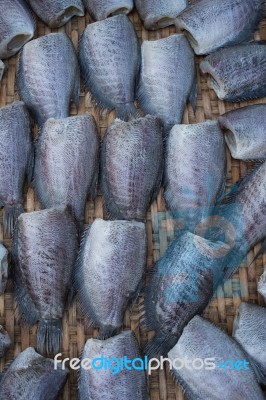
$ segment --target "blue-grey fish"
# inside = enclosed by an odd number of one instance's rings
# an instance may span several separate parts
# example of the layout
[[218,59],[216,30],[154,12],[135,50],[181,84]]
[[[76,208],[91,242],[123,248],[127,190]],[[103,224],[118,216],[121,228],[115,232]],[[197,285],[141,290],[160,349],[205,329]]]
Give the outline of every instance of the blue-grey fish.
[[221,47],[240,43],[248,40],[257,27],[259,22],[263,15],[264,0],[201,0],[191,5],[176,18],[176,26],[180,29],[184,31],[188,39],[196,54],[207,54],[212,52]]
[[146,261],[146,235],[145,226],[142,222],[128,221],[105,221],[97,218],[84,234],[79,254],[75,274],[75,288],[84,313],[90,321],[92,325],[100,327],[100,337],[104,338],[112,335],[117,332],[123,322],[124,313],[129,302],[137,297],[138,293],[144,273]]
[[[265,399],[264,395],[257,381],[253,370],[247,358],[245,353],[238,344],[225,332],[217,327],[212,323],[196,315],[188,324],[184,330],[182,335],[176,345],[168,354],[169,359],[173,362],[172,374],[174,379],[183,389],[186,395],[186,400],[224,400],[228,399],[237,400],[261,400]],[[184,367],[180,369],[180,360],[184,362]]]
[[[141,356],[138,343],[135,336],[132,331],[128,330],[116,336],[105,340],[90,339],[86,342],[81,359],[86,367],[92,359],[97,367],[88,369],[82,368],[80,370],[79,383],[78,387],[80,400],[99,400],[103,399],[116,400],[148,400],[148,395],[146,379],[144,370],[133,369],[129,370],[125,365],[121,365],[122,360],[126,359],[131,361],[137,358],[138,360],[134,365],[140,366]],[[109,362],[110,367],[105,369],[103,362]],[[133,366],[129,365],[130,369]]]
[[261,276],[258,283],[258,291],[263,297],[266,304],[266,267],[264,267],[264,272]]
[[101,158],[101,186],[106,208],[110,217],[114,219],[129,219],[144,220],[149,207],[151,203],[156,197],[160,187],[163,169],[163,136],[160,122],[158,118],[151,116],[136,119],[126,122],[116,119],[108,128],[103,140]]
[[136,79],[139,68],[139,61],[140,55],[138,39],[133,25],[126,15],[119,15],[88,25],[83,34],[80,44],[80,61],[83,78],[88,89],[99,107],[103,109],[116,110],[116,114],[118,118],[127,120],[131,116],[136,115],[136,109],[134,104]]
[[257,376],[258,381],[262,384],[266,385],[266,351],[265,347],[266,339],[266,333],[265,329],[266,323],[266,308],[258,306],[259,305],[248,303],[241,303],[239,307],[238,312],[234,320],[233,329],[233,336],[237,342],[241,345],[248,357]]
[[32,325],[39,321],[37,336],[37,350],[44,354],[57,354],[60,348],[62,330],[61,323],[71,281],[72,273],[77,251],[77,229],[69,210],[64,208],[54,208],[39,211],[20,214],[14,233],[13,244],[13,255],[14,265],[13,270],[15,295],[22,318],[27,324]]
[[36,142],[35,166],[34,171],[34,184],[39,199],[43,207],[46,208],[63,205],[70,205],[74,215],[81,225],[83,224],[86,199],[89,193],[96,194],[96,189],[98,170],[98,153],[99,143],[96,123],[92,115],[87,114],[61,119],[49,119],[44,125]]
[[193,51],[184,35],[180,34],[176,34],[169,37],[153,41],[144,41],[141,48],[141,65],[140,78],[137,91],[137,98],[140,106],[145,113],[155,115],[161,119],[166,128],[171,129],[174,124],[181,124],[186,105],[189,100],[195,106],[196,96],[196,74]]
[[79,68],[76,53],[73,45],[68,36],[64,33],[51,33],[33,40],[25,45],[20,55],[17,77],[17,84],[20,95],[38,124],[41,125],[49,118],[64,118],[69,116],[70,101],[72,97],[77,107],[79,99]]
[[0,60],[0,82],[1,82],[4,72],[5,68],[5,64]]
[[23,188],[26,175],[31,179],[32,170],[32,148],[29,115],[23,102],[15,102],[10,105],[0,108],[0,193],[0,204],[4,209],[3,219],[4,233],[9,236],[11,235],[15,221],[19,214],[23,212]]
[[8,277],[8,252],[7,250],[1,242],[0,245],[0,294],[4,293],[4,292],[6,288]]
[[208,86],[214,90],[219,99],[232,102],[236,102],[249,99],[261,98],[266,96],[266,42],[258,41],[234,46],[221,49],[205,58],[200,64],[200,68],[203,73],[208,75]]
[[187,6],[187,0],[163,0],[165,1],[157,0],[135,0],[135,4],[138,12],[143,22],[146,29],[154,30],[166,27],[175,23],[175,19]]
[[96,20],[101,20],[120,14],[129,14],[132,10],[134,6],[133,0],[83,0],[85,6],[92,17]]
[[69,372],[67,368],[62,368],[62,365],[58,364],[56,370],[52,359],[45,358],[40,355],[30,346],[19,354],[8,368],[4,372],[1,378],[0,385],[0,398],[4,400],[56,400],[64,386]]
[[35,29],[35,22],[31,13],[24,0],[0,0],[0,58],[5,59],[10,57],[17,53],[22,47],[26,43],[31,40],[34,35]]
[[84,8],[83,4],[81,0],[48,0],[44,1],[40,0],[27,0],[30,5],[34,11],[42,21],[46,23],[49,27],[53,28],[57,28],[62,26],[68,22],[72,17],[77,16],[84,16]]
[[8,333],[3,327],[4,326],[0,325],[0,357],[3,357],[6,353],[10,347],[12,343],[11,339]]
[[258,160],[266,158],[266,104],[256,104],[230,111],[224,114],[218,118],[221,127],[225,132],[225,140],[233,158],[244,160]]

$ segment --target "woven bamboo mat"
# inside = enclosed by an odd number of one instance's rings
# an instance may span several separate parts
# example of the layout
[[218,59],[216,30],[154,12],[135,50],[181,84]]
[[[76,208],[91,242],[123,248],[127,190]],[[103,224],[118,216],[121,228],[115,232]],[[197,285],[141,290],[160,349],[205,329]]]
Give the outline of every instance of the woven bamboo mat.
[[[260,248],[260,243],[248,255],[246,261],[242,263],[238,272],[218,290],[211,303],[204,313],[204,316],[213,321],[230,333],[236,309],[241,301],[250,301],[263,305],[263,300],[257,291],[257,283],[266,262],[266,256],[260,257],[247,268]],[[12,291],[12,282],[9,278],[8,286],[5,294],[0,297],[0,323],[5,326],[13,341],[13,346],[9,351],[4,359],[0,360],[1,371],[6,362],[28,346],[35,346],[35,337],[36,327],[30,328],[21,325],[19,318],[15,310],[15,304]],[[164,202],[160,193],[157,199],[152,205],[147,217],[148,253],[147,268],[164,253],[173,236],[172,224],[167,218]],[[263,100],[252,102],[243,102],[239,104],[226,104],[218,100],[214,92],[208,89],[205,78],[198,71],[198,80],[200,84],[196,113],[194,114],[190,106],[186,110],[184,117],[184,123],[193,123],[203,121],[207,119],[217,119],[218,115],[235,108],[249,104],[263,102]],[[64,334],[62,348],[63,357],[75,357],[79,356],[85,342],[88,338],[97,336],[97,329],[85,329],[83,321],[75,301],[73,306],[65,312],[63,323]],[[179,388],[174,384],[168,370],[154,372],[149,378],[150,400],[181,400],[185,398]],[[100,135],[103,136],[107,126],[114,120],[114,113],[100,114],[90,101],[90,97],[82,86],[80,96],[80,104],[77,111],[72,104],[71,115],[89,113],[93,114],[98,125]],[[19,98],[15,87],[15,77],[17,56],[5,61],[7,67],[0,88],[0,106],[4,106]],[[127,311],[124,322],[124,326],[133,330],[139,340],[141,345],[145,344],[148,338],[139,323],[142,313],[141,298],[135,306],[132,312]],[[149,32],[144,29],[135,11],[130,15],[140,40],[153,40],[163,38],[175,33],[175,27],[166,28],[155,32]],[[74,18],[65,26],[55,31],[65,31],[72,40],[77,49],[79,36],[91,21],[89,15],[82,18]],[[240,178],[245,175],[249,166],[245,163],[231,159],[229,152],[227,152],[228,166],[228,187]],[[105,217],[100,193],[94,202],[88,201],[86,207],[86,224],[90,224],[97,217]],[[60,400],[77,400],[76,374],[72,371]],[[39,210],[40,206],[32,188],[25,188],[25,211]],[[36,37],[51,33],[50,29],[38,19]],[[260,25],[260,30],[254,36],[255,40],[266,39],[266,19]],[[0,238],[9,250],[11,246],[11,239],[3,237],[2,220],[2,214],[0,214]]]

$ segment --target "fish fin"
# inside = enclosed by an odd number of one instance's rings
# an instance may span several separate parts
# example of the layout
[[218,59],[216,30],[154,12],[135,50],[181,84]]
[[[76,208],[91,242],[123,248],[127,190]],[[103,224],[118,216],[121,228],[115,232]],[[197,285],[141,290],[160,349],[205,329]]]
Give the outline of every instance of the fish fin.
[[102,325],[101,327],[100,325],[99,333],[97,338],[100,340],[104,340],[114,336],[118,334],[119,332],[119,327],[117,327],[110,325]]
[[62,337],[62,324],[60,320],[46,320],[40,319],[37,332],[37,346],[36,346],[38,353],[46,355],[51,356],[58,353],[60,349]]
[[90,188],[90,192],[93,200],[95,200],[97,195],[97,189],[99,181],[99,171],[100,165],[99,167],[98,157],[97,160],[97,164],[96,162],[95,170],[93,176],[92,183]]
[[32,185],[33,183],[34,173],[35,155],[35,147],[33,146],[31,146],[31,148],[28,162],[27,169],[27,180],[29,185]]
[[197,77],[197,73],[195,70],[195,75],[191,89],[189,97],[189,103],[191,104],[194,114],[196,110],[197,99],[198,95],[198,88]]
[[249,358],[252,367],[257,378],[257,380],[260,384],[265,385],[266,385],[266,372],[263,368],[258,365],[254,359],[254,358],[249,355],[248,356],[248,360]]
[[13,231],[16,221],[20,214],[24,213],[23,205],[19,204],[15,204],[11,205],[7,204],[4,206],[3,215],[3,219],[4,235],[9,237],[12,235]]
[[117,105],[116,108],[116,118],[121,119],[119,120],[127,121],[132,118],[136,117],[140,116],[139,115],[135,106],[133,102],[129,103],[126,103]]
[[146,345],[144,350],[145,354],[149,356],[149,358],[159,356],[167,356],[168,352],[174,347],[177,342],[179,338],[178,336],[174,336],[169,333],[166,333],[162,331],[160,332],[156,332],[156,334]]
[[78,110],[79,103],[80,87],[80,72],[78,72],[74,85],[73,92],[72,97],[73,95],[73,100],[76,107]]

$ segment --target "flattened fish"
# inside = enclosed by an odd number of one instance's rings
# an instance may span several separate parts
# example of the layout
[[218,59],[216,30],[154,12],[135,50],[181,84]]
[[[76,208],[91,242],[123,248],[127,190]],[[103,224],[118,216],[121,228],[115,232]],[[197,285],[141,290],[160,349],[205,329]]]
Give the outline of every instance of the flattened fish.
[[65,33],[51,33],[34,40],[25,45],[20,55],[17,78],[17,86],[21,97],[29,109],[33,117],[40,126],[49,118],[64,118],[69,116],[70,99],[73,98],[77,107],[79,99],[79,68],[76,53],[73,45],[71,41]]
[[259,22],[263,15],[263,6],[264,0],[215,0],[201,0],[190,6],[177,17],[176,22],[177,28],[184,30],[188,39],[196,54],[208,54],[218,49],[218,48],[243,42],[249,39],[252,34],[256,29]]
[[144,220],[149,207],[151,203],[156,197],[160,186],[163,169],[163,141],[161,125],[158,119],[152,116],[148,116],[144,118],[135,119],[127,123],[120,120],[115,120],[108,128],[103,140],[101,158],[102,156],[101,165],[102,170],[101,185],[105,203],[109,216],[113,219],[129,219]]
[[15,221],[19,214],[23,212],[23,188],[26,175],[31,179],[32,155],[32,148],[29,116],[26,108],[23,102],[15,102],[10,105],[0,108],[0,204],[4,209],[3,220],[4,230],[4,234],[10,236],[12,232]]
[[0,294],[3,294],[6,288],[8,277],[8,252],[6,248],[0,243]]
[[[125,357],[129,360],[140,359],[141,355],[137,341],[132,331],[124,331],[124,332],[112,338],[105,340],[90,339],[86,342],[81,359],[86,364],[88,358],[92,360],[101,358],[97,365],[97,369],[87,369],[81,368],[80,372],[79,387],[79,400],[87,400],[91,399],[96,400],[106,399],[111,400],[148,400],[148,396],[145,371],[133,369],[129,370],[118,364]],[[109,362],[110,368],[106,369],[102,366],[101,356]]]
[[166,27],[175,23],[175,19],[179,13],[183,11],[187,6],[187,0],[163,0],[165,1],[157,0],[135,0],[136,7],[139,14],[143,22],[146,29],[154,30]]
[[266,301],[266,267],[264,267],[264,273],[262,274],[258,283],[258,292],[263,296],[265,303]]
[[224,137],[219,125],[216,121],[205,121],[207,122],[189,125],[175,125],[170,132],[167,138],[166,157],[165,185],[164,198],[169,209],[178,217],[183,215],[188,223],[208,215],[212,210],[208,208],[213,205],[224,190],[226,181],[226,158]]
[[266,385],[266,351],[265,347],[266,339],[266,333],[265,329],[266,323],[266,308],[258,306],[259,305],[248,303],[241,303],[237,314],[234,320],[233,329],[233,336],[242,347],[247,355],[257,376],[257,380],[262,384]]
[[221,127],[225,132],[225,140],[229,148],[233,158],[244,160],[258,160],[266,158],[266,104],[256,104],[227,112],[218,118]]
[[0,0],[0,58],[5,59],[10,57],[17,53],[22,47],[26,43],[31,40],[34,35],[35,29],[35,22],[31,13],[25,2],[22,0],[12,0],[8,1],[4,0]]
[[85,204],[89,192],[96,194],[96,188],[98,168],[98,136],[96,123],[92,115],[87,114],[63,119],[50,119],[45,123],[39,136],[36,142],[36,147],[34,177],[34,183],[38,197],[43,207],[46,208],[63,205],[70,205],[77,220],[83,225]]
[[8,336],[8,332],[4,329],[2,325],[0,325],[0,357],[3,357],[6,353],[10,347],[12,343],[12,342],[9,335]]
[[[181,385],[186,395],[187,400],[223,400],[227,399],[238,400],[261,400],[265,399],[262,391],[256,380],[255,375],[241,347],[225,332],[220,329],[210,322],[198,316],[196,316],[189,322],[177,344],[168,354],[169,360],[187,360],[188,364],[182,368],[179,368],[180,363],[177,363],[178,367],[173,367],[172,371],[174,380]],[[231,365],[239,360],[242,364],[237,363],[242,368],[235,368]],[[228,360],[232,360],[231,364]]]
[[100,337],[104,338],[112,335],[116,333],[122,324],[125,311],[129,301],[136,297],[143,277],[146,261],[146,237],[145,226],[142,222],[120,221],[105,221],[97,218],[84,234],[77,262],[75,277],[75,287],[81,304],[85,314],[90,320],[93,325],[100,327]]
[[162,120],[166,129],[171,129],[174,124],[178,124],[182,122],[183,115],[187,102],[190,101],[195,105],[196,97],[196,75],[193,51],[184,35],[180,34],[176,34],[166,38],[153,41],[144,41],[141,48],[142,57],[141,62],[140,80],[138,85],[137,94],[137,98],[140,106],[145,113],[156,115]]
[[236,102],[249,99],[261,98],[266,96],[266,42],[253,42],[246,44],[225,48],[220,50],[215,53],[208,56],[200,63],[200,68],[203,73],[208,75],[208,86],[214,90],[219,99],[232,102]]
[[46,23],[49,27],[53,28],[57,28],[62,26],[68,22],[72,17],[77,16],[84,16],[84,8],[83,4],[81,0],[48,0],[44,1],[40,0],[28,0],[29,4],[42,21]]
[[13,247],[14,269],[14,283],[15,295],[23,321],[31,325],[39,321],[37,336],[37,349],[40,353],[55,354],[59,352],[61,340],[61,320],[71,282],[71,277],[77,251],[77,230],[70,212],[64,208],[56,208],[47,210],[25,213],[20,215],[14,234]]
[[3,75],[5,67],[4,63],[0,60],[0,82],[1,82]]
[[0,386],[0,395],[1,399],[10,400],[56,400],[64,386],[69,372],[68,369],[64,369],[58,365],[56,370],[52,359],[45,358],[40,355],[31,347],[29,347],[18,355],[9,367],[4,373],[1,379]]
[[129,14],[132,10],[134,6],[133,1],[134,0],[83,0],[85,6],[92,17],[96,20],[101,20],[120,14]]
[[83,78],[88,89],[99,107],[103,109],[116,110],[117,119],[118,118],[127,120],[130,116],[135,116],[136,112],[134,103],[135,97],[135,82],[139,67],[140,52],[138,39],[133,25],[126,15],[119,15],[88,25],[83,34],[80,44],[80,61]]

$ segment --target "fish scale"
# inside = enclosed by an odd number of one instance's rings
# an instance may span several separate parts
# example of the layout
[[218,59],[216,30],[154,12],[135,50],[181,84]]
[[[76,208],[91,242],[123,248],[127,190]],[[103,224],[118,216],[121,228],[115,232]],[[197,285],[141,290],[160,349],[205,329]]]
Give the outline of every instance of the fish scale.
[[120,14],[128,14],[133,10],[134,5],[132,0],[84,0],[84,4],[91,16],[96,20],[102,20],[108,17]]

